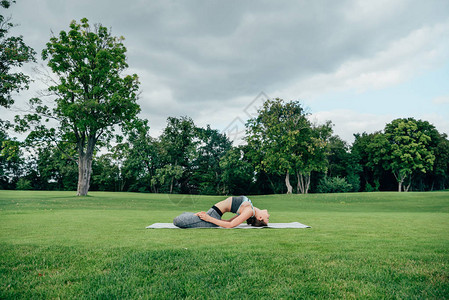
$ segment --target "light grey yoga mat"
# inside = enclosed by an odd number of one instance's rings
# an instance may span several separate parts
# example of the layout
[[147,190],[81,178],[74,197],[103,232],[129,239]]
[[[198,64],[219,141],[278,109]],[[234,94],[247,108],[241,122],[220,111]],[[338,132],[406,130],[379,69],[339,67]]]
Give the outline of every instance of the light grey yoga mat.
[[[269,223],[269,225],[264,227],[256,227],[246,224],[241,224],[233,228],[234,229],[251,229],[272,228],[278,229],[293,228],[311,228],[310,226],[297,222],[293,222],[289,223]],[[172,223],[155,223],[151,225],[146,227],[148,229],[179,229],[181,228],[177,227]],[[218,229],[224,229],[226,228],[218,227],[211,227],[209,228]],[[203,228],[190,228],[193,229],[205,229]]]

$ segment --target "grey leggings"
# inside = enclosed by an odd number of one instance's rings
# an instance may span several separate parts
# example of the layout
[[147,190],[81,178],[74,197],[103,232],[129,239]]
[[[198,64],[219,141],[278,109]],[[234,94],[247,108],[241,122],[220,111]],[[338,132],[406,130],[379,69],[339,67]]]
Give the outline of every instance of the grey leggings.
[[[189,212],[184,212],[184,213],[178,216],[173,220],[173,224],[178,227],[183,228],[204,228],[217,227],[219,226],[209,222],[207,222],[202,220],[197,216],[193,213]],[[212,208],[207,211],[208,215],[212,217],[220,220],[221,216]]]

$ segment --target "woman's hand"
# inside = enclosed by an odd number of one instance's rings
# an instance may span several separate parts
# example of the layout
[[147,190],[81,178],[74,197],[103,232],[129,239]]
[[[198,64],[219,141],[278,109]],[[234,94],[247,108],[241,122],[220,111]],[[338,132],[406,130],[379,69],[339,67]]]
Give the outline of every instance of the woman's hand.
[[209,222],[210,218],[213,218],[206,213],[207,212],[202,211],[195,214],[196,215],[201,219],[205,221]]

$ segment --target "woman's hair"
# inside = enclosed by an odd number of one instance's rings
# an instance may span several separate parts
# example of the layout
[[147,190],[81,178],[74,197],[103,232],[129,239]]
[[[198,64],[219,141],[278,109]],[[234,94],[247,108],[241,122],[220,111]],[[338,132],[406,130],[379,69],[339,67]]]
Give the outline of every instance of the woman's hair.
[[247,220],[247,224],[250,225],[257,227],[267,226],[268,225],[264,222],[257,219],[255,219],[257,218],[253,216],[248,219]]

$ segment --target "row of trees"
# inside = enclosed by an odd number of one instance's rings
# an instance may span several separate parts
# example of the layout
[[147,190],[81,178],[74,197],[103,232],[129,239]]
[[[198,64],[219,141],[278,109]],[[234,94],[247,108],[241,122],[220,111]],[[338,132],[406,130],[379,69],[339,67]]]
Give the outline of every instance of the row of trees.
[[[396,187],[398,191],[444,189],[448,183],[449,144],[446,135],[439,133],[429,122],[412,119],[397,119],[387,125],[383,132],[356,134],[354,143],[350,146],[332,133],[332,122],[319,125],[310,122],[305,111],[298,102],[279,99],[267,100],[254,118],[246,124],[246,145],[234,147],[225,135],[209,127],[199,129],[189,117],[170,117],[161,136],[157,138],[150,137],[148,121],[137,118],[141,107],[137,104],[139,84],[137,74],[123,74],[127,68],[126,53],[122,38],[113,37],[108,29],[100,25],[90,26],[87,19],[82,19],[80,23],[72,22],[69,30],[52,37],[41,54],[53,74],[48,78],[49,86],[44,97],[30,99],[31,113],[16,117],[14,124],[1,120],[0,137],[0,188],[77,190],[79,196],[87,195],[89,190],[133,191],[175,193],[226,194],[247,194],[328,192],[390,190]],[[23,43],[22,37],[8,37],[8,31],[13,25],[0,15],[1,75],[0,105],[7,109],[13,104],[12,94],[27,87],[30,78],[19,72],[14,73],[24,62],[35,61],[34,51]],[[27,134],[26,141],[19,142],[7,134],[10,129]],[[8,8],[12,1],[5,0],[0,2],[3,8]]]
[[[298,102],[285,102],[280,99],[266,101],[257,118],[247,121],[246,145],[234,146],[224,134],[209,127],[200,128],[188,117],[168,117],[166,126],[159,138],[150,137],[147,121],[142,121],[127,132],[127,139],[111,147],[107,152],[95,150],[92,166],[91,190],[152,192],[159,193],[237,194],[249,194],[372,191],[387,190],[409,191],[446,189],[449,182],[449,142],[445,134],[441,134],[428,122],[410,118],[393,120],[381,132],[356,134],[354,143],[350,145],[332,133],[332,124],[315,125],[310,123]],[[68,144],[32,143],[27,145],[10,138],[2,131],[0,138],[2,146],[0,160],[0,189],[77,190],[79,166],[67,153],[77,154],[76,146]]]

